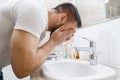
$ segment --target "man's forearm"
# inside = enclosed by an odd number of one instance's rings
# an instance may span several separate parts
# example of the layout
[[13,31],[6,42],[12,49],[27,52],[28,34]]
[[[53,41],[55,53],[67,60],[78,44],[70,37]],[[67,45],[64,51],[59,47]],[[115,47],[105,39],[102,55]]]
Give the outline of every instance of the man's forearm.
[[[28,75],[34,72],[34,71],[40,67],[40,66],[42,66],[42,65],[48,57],[48,56],[49,55],[51,50],[55,48],[56,44],[54,43],[54,41],[50,40],[46,44],[41,47],[40,47],[37,49],[36,53],[35,53],[36,55],[33,58],[30,58],[34,60],[31,60],[30,64],[26,64],[25,68],[26,67],[27,70],[26,70],[26,73],[23,74],[23,77],[27,76]],[[27,66],[27,65],[31,65],[31,66]],[[32,65],[31,65],[32,64]]]
[[37,62],[40,67],[46,59],[47,59],[49,54],[50,54],[50,51],[54,49],[56,45],[53,40],[49,40],[46,44],[41,47],[38,48],[36,56],[37,60],[35,60],[39,62]]

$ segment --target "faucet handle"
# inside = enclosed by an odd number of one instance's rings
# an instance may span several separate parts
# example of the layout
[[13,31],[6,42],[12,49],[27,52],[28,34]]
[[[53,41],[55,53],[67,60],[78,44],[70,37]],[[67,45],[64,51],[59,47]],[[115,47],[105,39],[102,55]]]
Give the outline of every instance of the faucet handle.
[[85,37],[82,38],[88,41],[93,41]]
[[89,39],[85,37],[82,38],[90,42],[90,47],[94,47],[96,45],[95,41]]

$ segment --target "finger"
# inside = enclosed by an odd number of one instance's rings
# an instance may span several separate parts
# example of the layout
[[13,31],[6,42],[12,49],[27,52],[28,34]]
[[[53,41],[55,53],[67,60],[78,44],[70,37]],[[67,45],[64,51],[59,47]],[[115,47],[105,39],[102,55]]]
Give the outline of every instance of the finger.
[[72,38],[67,38],[66,41],[68,41]]
[[58,29],[61,31],[63,31],[65,27],[63,26],[62,26]]
[[75,33],[77,31],[75,29],[71,28],[72,29],[62,30],[64,31],[68,31],[72,33]]
[[65,35],[69,35],[69,37],[73,36],[75,32],[74,30],[68,30],[64,31],[65,33]]
[[73,38],[72,36],[68,38],[65,40],[67,41]]

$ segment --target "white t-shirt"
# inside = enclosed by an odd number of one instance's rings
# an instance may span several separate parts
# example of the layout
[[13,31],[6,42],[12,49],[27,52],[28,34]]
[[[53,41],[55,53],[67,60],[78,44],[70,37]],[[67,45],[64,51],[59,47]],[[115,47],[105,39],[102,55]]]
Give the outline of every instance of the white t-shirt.
[[48,12],[47,8],[44,4],[43,1],[39,0],[9,0],[8,2],[4,3],[1,5],[0,6],[0,69],[5,66],[10,64],[10,51],[9,53],[10,49],[10,41],[13,30],[14,29],[18,29],[26,31],[32,34],[40,39],[42,39],[44,36],[45,31],[47,30],[48,22]]

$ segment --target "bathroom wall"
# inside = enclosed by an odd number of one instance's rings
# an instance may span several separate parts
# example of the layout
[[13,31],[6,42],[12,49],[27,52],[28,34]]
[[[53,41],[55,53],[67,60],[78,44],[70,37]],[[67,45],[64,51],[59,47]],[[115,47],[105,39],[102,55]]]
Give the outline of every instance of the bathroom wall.
[[115,20],[114,20],[108,23],[109,24],[108,31],[109,31],[108,42],[109,43],[108,45],[109,49],[108,47],[109,51],[109,55],[110,53],[109,58],[109,63],[110,65],[114,65],[115,67],[119,67],[120,69],[120,18]]
[[0,0],[0,4],[4,3],[5,2],[9,0]]
[[99,24],[91,26],[91,27],[80,29],[76,32],[74,39],[74,45],[77,46],[84,46],[84,47],[89,45],[88,41],[82,39],[82,37],[85,37],[95,41],[96,42],[97,52],[97,53],[101,51],[103,53],[99,54],[98,58],[98,62],[101,63],[115,67],[116,67],[120,68],[120,53],[119,55],[120,51],[120,26],[119,28],[120,24],[120,18],[113,20]]

